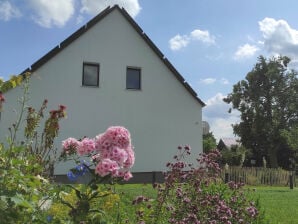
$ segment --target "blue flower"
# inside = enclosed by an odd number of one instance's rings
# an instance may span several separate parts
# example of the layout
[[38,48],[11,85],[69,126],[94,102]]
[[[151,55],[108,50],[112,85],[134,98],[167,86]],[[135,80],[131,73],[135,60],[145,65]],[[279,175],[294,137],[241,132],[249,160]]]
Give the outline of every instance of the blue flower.
[[82,160],[80,164],[79,164],[74,168],[70,170],[67,174],[68,179],[71,181],[76,181],[79,176],[83,176],[84,175],[88,172],[89,172],[88,168],[87,167],[89,164],[87,162],[83,161]]
[[80,164],[76,166],[76,171],[78,172],[76,172],[78,176],[81,176],[85,174],[86,172],[86,167],[82,164]]
[[54,218],[50,215],[48,215],[46,219],[47,219],[47,222],[51,222],[53,219]]
[[74,173],[72,172],[74,171],[69,171],[67,174],[68,179],[71,181],[76,181],[78,177],[79,176]]
[[85,175],[88,171],[87,165],[88,166],[89,164],[87,162],[83,161],[81,161],[81,163],[77,165],[75,169],[76,169],[77,173],[77,175],[81,176]]

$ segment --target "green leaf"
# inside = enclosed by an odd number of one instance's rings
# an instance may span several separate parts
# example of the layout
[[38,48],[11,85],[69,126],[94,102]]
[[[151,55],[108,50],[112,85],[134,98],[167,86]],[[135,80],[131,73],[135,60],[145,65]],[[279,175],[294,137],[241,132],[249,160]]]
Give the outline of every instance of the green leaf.
[[18,206],[26,208],[33,209],[33,205],[28,201],[23,198],[23,195],[19,194],[16,195],[12,197],[11,196],[11,201],[14,202],[15,205]]
[[7,209],[8,205],[7,201],[7,197],[5,196],[0,196],[0,210],[4,210]]
[[74,209],[74,207],[69,203],[61,199],[61,203],[67,206],[72,209]]
[[14,88],[18,85],[17,84],[15,80],[11,80],[10,82],[12,86],[12,88]]
[[71,185],[66,185],[75,190],[76,194],[79,199],[82,199],[81,192],[77,189]]

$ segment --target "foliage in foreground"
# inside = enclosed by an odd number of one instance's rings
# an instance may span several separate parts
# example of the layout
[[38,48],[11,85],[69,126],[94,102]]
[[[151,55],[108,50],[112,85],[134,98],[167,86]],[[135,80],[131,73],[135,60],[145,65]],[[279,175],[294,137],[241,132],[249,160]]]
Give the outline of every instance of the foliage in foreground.
[[190,154],[190,146],[185,146],[184,148],[180,147],[178,155],[174,156],[174,162],[166,164],[169,169],[165,174],[165,183],[157,185],[157,198],[155,202],[145,197],[141,196],[137,197],[133,203],[139,208],[136,213],[138,223],[146,223],[155,224],[162,223],[185,224],[216,224],[249,223],[262,223],[263,217],[258,207],[258,204],[247,198],[242,188],[243,184],[231,182],[225,184],[219,179],[220,169],[217,161],[220,155],[218,151],[213,151],[207,154],[202,154],[197,160],[199,166],[194,166],[183,161],[184,157]]
[[[69,192],[60,191],[57,202],[63,204],[69,212],[67,216],[63,217],[60,221],[70,221],[74,223],[84,222],[85,223],[104,223],[109,215],[105,213],[108,211],[106,200],[108,199],[116,199],[119,197],[112,188],[113,184],[121,180],[127,180],[131,178],[130,168],[133,166],[135,160],[133,147],[131,143],[130,133],[126,128],[118,126],[113,126],[108,128],[105,132],[91,139],[86,137],[80,140],[73,138],[69,138],[63,141],[63,150],[61,156],[62,161],[70,160],[74,160],[77,166],[69,171],[67,175],[70,180],[74,181],[81,176],[89,174],[90,178],[89,183],[79,188],[73,185],[67,185],[77,197],[75,198],[71,197],[68,199]],[[89,161],[81,161],[82,156],[89,158]],[[52,215],[53,219],[58,222],[57,217]],[[108,187],[105,188],[104,183],[108,183]],[[114,200],[113,203],[117,202]]]
[[[9,129],[9,136],[6,144],[0,142],[0,214],[2,223],[46,223],[46,218],[43,211],[46,203],[54,193],[54,186],[50,184],[49,180],[51,176],[54,161],[55,151],[53,144],[54,139],[57,137],[59,129],[59,122],[65,115],[65,106],[60,106],[58,110],[54,110],[50,112],[49,116],[44,117],[44,113],[47,105],[46,99],[39,110],[34,109],[26,106],[28,99],[28,84],[26,81],[23,87],[24,94],[19,100],[21,106],[19,116]],[[21,123],[25,123],[23,142],[19,142],[17,138],[17,133],[21,131]],[[45,123],[40,135],[38,130],[43,118]],[[4,96],[0,93],[2,105],[5,101]],[[27,115],[25,121],[23,117],[27,111]]]

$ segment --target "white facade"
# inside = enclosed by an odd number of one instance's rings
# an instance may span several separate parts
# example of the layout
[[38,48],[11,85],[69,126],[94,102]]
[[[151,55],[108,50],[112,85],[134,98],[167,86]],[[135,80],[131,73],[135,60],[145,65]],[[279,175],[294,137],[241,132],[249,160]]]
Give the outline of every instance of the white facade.
[[[192,156],[196,157],[202,150],[202,109],[203,103],[194,94],[189,86],[181,81],[169,63],[162,58],[144,38],[144,34],[135,26],[124,10],[115,6],[106,11],[102,17],[94,24],[87,26],[87,31],[81,32],[78,37],[65,45],[62,42],[60,48],[54,56],[46,59],[44,64],[31,67],[33,71],[30,81],[30,100],[27,104],[38,108],[45,98],[49,101],[48,109],[56,109],[60,103],[67,107],[67,119],[62,120],[60,132],[56,145],[59,149],[62,140],[71,137],[80,138],[84,136],[92,137],[105,131],[109,126],[118,125],[125,126],[131,133],[136,155],[136,161],[132,171],[137,172],[163,171],[167,161],[171,160],[176,150],[178,145],[189,144],[193,150]],[[16,116],[12,111],[17,107],[16,101],[21,95],[21,87],[5,92],[6,101],[0,123],[0,140],[2,141],[7,133],[7,127],[15,120]],[[90,87],[82,86],[82,72],[83,62],[100,63],[99,87]],[[141,90],[126,90],[126,68],[129,66],[141,68]],[[64,164],[58,164],[55,168],[55,174],[65,174],[70,167]]]

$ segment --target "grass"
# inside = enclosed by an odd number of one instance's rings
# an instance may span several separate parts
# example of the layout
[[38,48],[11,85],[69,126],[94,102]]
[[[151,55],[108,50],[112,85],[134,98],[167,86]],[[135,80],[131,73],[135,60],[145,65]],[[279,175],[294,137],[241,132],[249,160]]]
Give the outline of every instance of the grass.
[[294,188],[292,191],[289,187],[250,187],[250,189],[255,188],[256,190],[252,193],[255,198],[259,197],[261,208],[264,209],[266,218],[270,224],[298,224],[298,188]]
[[[269,187],[259,186],[257,187],[247,187],[251,195],[255,200],[259,199],[260,206],[264,210],[265,214],[266,220],[269,224],[298,224],[298,187],[291,190],[287,187]],[[150,184],[146,185],[136,184],[127,184],[125,185],[121,185],[117,187],[119,191],[123,192],[122,202],[126,205],[126,210],[124,211],[126,214],[133,213],[134,211],[131,205],[132,200],[139,195],[145,195],[153,198],[157,195]]]
[[[266,223],[271,224],[298,224],[298,188],[294,188],[292,191],[289,187],[277,187],[261,186],[255,187],[251,186],[247,186],[246,188],[250,198],[252,198],[259,201],[262,210],[265,213]],[[122,185],[116,185],[115,190],[120,194],[120,198],[119,205],[108,211],[113,219],[108,221],[111,223],[116,223],[117,216],[120,215],[119,219],[123,220],[127,219],[131,221],[128,223],[137,223],[135,220],[135,214],[136,208],[132,205],[132,201],[138,196],[143,195],[149,198],[156,198],[156,190],[152,188],[151,184],[143,185],[145,184],[126,184]]]
[[132,201],[138,196],[142,195],[147,197],[150,198],[156,198],[156,190],[154,189],[153,188],[151,184],[125,184],[123,185],[117,185],[116,187],[116,191],[121,194],[120,195],[121,200],[120,201],[119,209],[121,210],[120,214],[121,216],[129,219],[131,224],[132,222],[133,224],[133,220],[135,220],[135,214],[136,210],[135,206],[132,205]]

